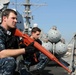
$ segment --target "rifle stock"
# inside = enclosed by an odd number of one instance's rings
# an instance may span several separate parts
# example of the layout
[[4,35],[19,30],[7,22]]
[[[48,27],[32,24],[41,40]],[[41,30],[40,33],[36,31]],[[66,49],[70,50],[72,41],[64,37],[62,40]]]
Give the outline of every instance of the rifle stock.
[[34,42],[34,47],[35,47],[44,54],[50,59],[53,61],[54,61],[64,68],[64,69],[70,73],[73,71],[70,70],[61,63],[60,63],[56,57],[50,52],[43,47],[38,43],[32,39],[26,34],[23,34],[20,30],[16,29],[15,28],[15,32],[14,35],[17,36],[24,38],[23,39],[24,44],[28,46],[30,43]]

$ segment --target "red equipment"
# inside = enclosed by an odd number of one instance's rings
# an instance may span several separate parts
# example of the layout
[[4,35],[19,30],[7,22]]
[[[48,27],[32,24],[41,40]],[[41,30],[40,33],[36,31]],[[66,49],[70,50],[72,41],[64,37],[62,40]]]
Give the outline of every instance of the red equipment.
[[73,71],[70,70],[61,63],[60,63],[56,57],[50,52],[43,47],[38,43],[32,39],[26,34],[23,34],[20,30],[16,29],[15,28],[15,32],[14,35],[17,36],[24,38],[23,39],[24,44],[27,46],[33,42],[34,42],[34,47],[35,47],[48,57],[50,59],[54,61],[64,68],[64,69],[70,73]]

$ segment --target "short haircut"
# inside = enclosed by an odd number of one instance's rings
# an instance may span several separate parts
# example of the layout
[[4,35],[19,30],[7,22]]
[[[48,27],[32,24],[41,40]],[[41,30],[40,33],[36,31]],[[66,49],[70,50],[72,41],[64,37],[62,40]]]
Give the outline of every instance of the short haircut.
[[6,10],[2,11],[1,18],[1,23],[3,20],[3,16],[4,16],[8,17],[11,12],[15,14],[16,16],[17,14],[17,12],[15,10],[11,9],[4,9]]
[[37,27],[33,27],[31,31],[31,33],[34,32],[35,33],[37,31],[41,32],[41,29]]

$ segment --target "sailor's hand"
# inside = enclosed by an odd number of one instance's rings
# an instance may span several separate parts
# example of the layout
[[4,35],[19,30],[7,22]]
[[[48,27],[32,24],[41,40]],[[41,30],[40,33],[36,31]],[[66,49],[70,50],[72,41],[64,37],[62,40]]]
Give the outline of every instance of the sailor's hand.
[[36,52],[36,48],[34,46],[34,42],[33,42],[27,46],[24,44],[20,44],[20,48],[25,48],[25,54],[29,53],[32,54]]
[[26,47],[25,48],[25,53],[31,53],[29,54],[35,53],[35,51],[34,42],[31,43],[31,44]]

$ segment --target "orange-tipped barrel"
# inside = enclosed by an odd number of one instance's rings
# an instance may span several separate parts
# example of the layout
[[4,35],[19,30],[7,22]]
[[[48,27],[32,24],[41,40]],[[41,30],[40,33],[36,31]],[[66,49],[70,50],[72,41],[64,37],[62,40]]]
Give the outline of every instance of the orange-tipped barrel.
[[23,34],[20,30],[16,29],[14,35],[17,36],[22,37],[24,42],[24,44],[28,46],[30,43],[34,42],[34,47],[35,47],[48,57],[50,59],[54,61],[64,68],[64,69],[70,73],[73,71],[70,70],[61,63],[60,63],[56,57],[50,52],[43,47],[38,43],[32,39],[26,34]]

